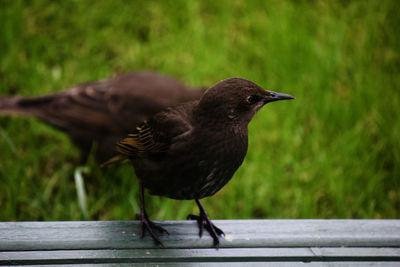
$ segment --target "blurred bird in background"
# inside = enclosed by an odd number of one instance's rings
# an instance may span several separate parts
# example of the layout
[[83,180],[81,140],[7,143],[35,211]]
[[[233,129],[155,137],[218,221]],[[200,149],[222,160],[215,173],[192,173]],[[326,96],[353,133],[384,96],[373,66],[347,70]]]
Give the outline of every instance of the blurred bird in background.
[[0,115],[22,115],[35,117],[67,133],[75,145],[80,149],[82,162],[86,160],[94,143],[96,143],[95,158],[100,164],[115,155],[115,144],[138,124],[164,109],[170,106],[200,98],[205,89],[200,88],[191,88],[174,78],[154,72],[145,71],[124,74],[114,78],[84,83],[61,92],[42,96],[32,97],[11,96],[7,97],[0,97]]

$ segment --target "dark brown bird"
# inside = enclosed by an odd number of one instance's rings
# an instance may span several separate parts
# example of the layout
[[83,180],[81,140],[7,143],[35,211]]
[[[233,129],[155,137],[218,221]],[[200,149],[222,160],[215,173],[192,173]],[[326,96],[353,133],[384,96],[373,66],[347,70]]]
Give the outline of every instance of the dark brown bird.
[[295,98],[288,95],[265,90],[249,80],[241,78],[231,78],[222,81],[208,89],[199,101],[195,101],[176,106],[159,113],[143,124],[117,144],[117,149],[121,154],[130,158],[140,183],[141,214],[140,215],[142,236],[146,229],[159,245],[164,246],[152,230],[167,231],[150,221],[144,207],[143,196],[144,188],[148,189],[150,194],[162,196],[174,199],[194,199],[200,210],[200,215],[189,215],[188,218],[197,220],[201,237],[204,227],[213,238],[215,247],[219,247],[219,237],[224,233],[211,222],[199,199],[213,195],[225,185],[242,163],[247,151],[248,141],[248,124],[257,111],[269,102]]
[[36,97],[23,97],[17,96],[0,98],[0,115],[24,115],[36,117],[49,124],[67,133],[75,144],[81,149],[83,161],[87,158],[93,143],[97,142],[96,158],[98,162],[102,162],[115,155],[115,143],[128,134],[132,126],[137,125],[167,107],[188,101],[198,99],[203,94],[204,89],[188,87],[176,79],[158,73],[145,71],[129,73],[110,79],[84,83],[59,93]]

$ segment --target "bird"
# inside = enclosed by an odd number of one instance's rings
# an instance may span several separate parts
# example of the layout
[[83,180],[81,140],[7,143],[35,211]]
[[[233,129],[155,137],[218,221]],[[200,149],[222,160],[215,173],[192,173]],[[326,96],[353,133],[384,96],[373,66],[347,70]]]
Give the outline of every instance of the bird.
[[223,231],[212,223],[208,214],[200,202],[200,199],[214,195],[230,180],[243,161],[247,152],[248,144],[248,125],[252,118],[265,104],[280,100],[295,99],[291,95],[265,90],[253,82],[243,78],[228,78],[210,87],[199,100],[190,101],[167,109],[155,115],[138,126],[124,138],[117,143],[116,149],[120,154],[120,159],[127,157],[132,164],[139,182],[140,210],[138,217],[140,221],[140,234],[142,238],[146,230],[160,247],[165,247],[155,232],[168,233],[167,230],[157,225],[150,220],[144,206],[144,189],[148,190],[149,194],[180,200],[195,200],[200,211],[199,215],[191,214],[186,218],[197,221],[200,238],[205,228],[213,238],[213,246],[219,247],[219,237],[225,235]]
[[83,83],[60,92],[36,97],[24,97],[18,96],[0,97],[0,115],[24,115],[37,118],[54,127],[67,133],[72,141],[81,150],[81,162],[86,160],[92,148],[93,143],[98,144],[95,153],[96,162],[102,163],[116,154],[115,143],[117,142],[132,130],[132,125],[136,125],[147,119],[166,108],[184,102],[199,99],[206,89],[202,87],[194,88],[185,85],[175,78],[152,71],[138,71],[120,75],[114,78]]

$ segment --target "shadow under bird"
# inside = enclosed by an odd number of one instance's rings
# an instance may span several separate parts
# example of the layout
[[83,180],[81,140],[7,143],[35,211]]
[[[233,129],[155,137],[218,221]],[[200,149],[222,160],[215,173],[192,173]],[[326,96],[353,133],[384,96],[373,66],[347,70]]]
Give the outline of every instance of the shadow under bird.
[[101,163],[115,155],[115,143],[125,136],[136,125],[168,107],[192,100],[199,99],[204,92],[204,89],[190,87],[171,77],[154,72],[145,71],[124,74],[111,79],[84,83],[77,86],[58,93],[35,97],[22,97],[18,96],[6,97],[0,97],[0,115],[23,115],[35,117],[67,133],[73,142],[82,152],[82,160],[86,160],[94,142],[98,144],[95,153],[96,160]]
[[121,157],[128,157],[132,163],[139,181],[141,209],[139,216],[141,223],[141,237],[146,229],[158,245],[164,247],[155,230],[164,233],[168,232],[150,220],[145,210],[144,199],[144,188],[148,189],[150,194],[183,200],[194,199],[199,207],[200,215],[189,215],[188,219],[197,220],[201,236],[205,228],[213,238],[214,246],[219,247],[219,237],[225,233],[214,225],[199,200],[215,194],[229,181],[235,172],[242,163],[247,152],[248,142],[248,124],[256,113],[266,104],[278,100],[295,99],[289,95],[266,90],[248,80],[241,78],[230,78],[220,82],[209,88],[199,100],[186,103],[162,111],[140,125],[131,133],[117,144],[117,151],[121,153]]

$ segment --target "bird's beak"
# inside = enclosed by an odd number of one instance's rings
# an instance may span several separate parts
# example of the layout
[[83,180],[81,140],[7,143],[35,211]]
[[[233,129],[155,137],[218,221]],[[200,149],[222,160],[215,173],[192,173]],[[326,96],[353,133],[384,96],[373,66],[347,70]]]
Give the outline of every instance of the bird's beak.
[[292,96],[287,94],[279,93],[272,91],[266,91],[264,103],[265,101],[265,104],[271,102],[281,100],[285,100],[294,99],[296,98]]

